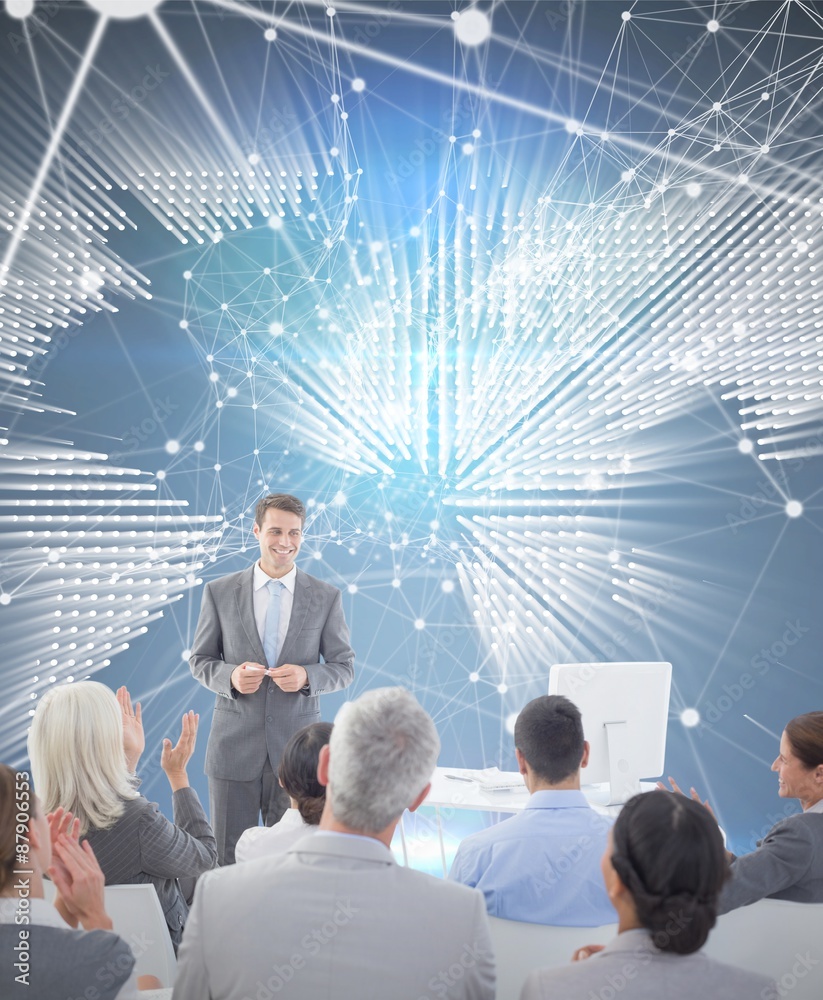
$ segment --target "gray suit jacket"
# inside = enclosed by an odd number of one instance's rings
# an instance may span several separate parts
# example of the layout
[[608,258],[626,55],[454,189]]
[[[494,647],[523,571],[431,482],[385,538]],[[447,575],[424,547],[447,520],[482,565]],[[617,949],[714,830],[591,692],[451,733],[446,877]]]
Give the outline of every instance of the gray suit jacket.
[[663,952],[655,948],[646,930],[630,930],[618,935],[604,950],[587,959],[554,969],[539,970],[529,974],[519,1000],[589,1000],[593,996],[619,996],[620,1000],[694,1000],[699,997],[714,1000],[756,1000],[777,995],[774,983],[766,977],[718,962],[699,952],[684,956]]
[[223,868],[205,875],[198,883],[179,959],[173,1000],[232,1000],[275,996],[280,1000],[317,1000],[322,997],[343,1000],[417,1000],[422,997],[456,1000],[494,1000],[495,978],[488,921],[482,893],[396,864],[390,850],[373,838],[341,835],[320,830],[304,837],[285,854]]
[[24,927],[28,934],[29,974],[27,983],[15,981],[22,972],[14,967],[20,953],[13,950],[20,942],[20,927],[10,924],[0,925],[0,996],[5,1000],[58,1000],[69,998],[93,996],[99,1000],[115,1000],[121,992],[136,961],[128,944],[112,932],[98,930],[90,931],[35,925]]
[[193,888],[193,879],[217,865],[217,850],[215,838],[195,790],[189,787],[173,792],[174,823],[169,822],[160,812],[158,806],[141,796],[125,803],[124,813],[109,830],[89,830],[86,838],[91,845],[108,885],[150,883],[155,885],[175,949],[179,945],[188,912],[186,888],[180,887],[179,878]]
[[283,693],[268,677],[254,694],[239,695],[231,687],[230,676],[236,666],[247,661],[265,664],[265,655],[253,613],[253,567],[210,582],[205,586],[200,616],[189,662],[194,677],[217,695],[206,754],[205,771],[211,777],[248,782],[261,776],[267,756],[275,770],[287,742],[300,728],[320,720],[318,695],[347,687],[353,679],[353,654],[338,589],[298,569],[290,621],[277,664],[295,663],[307,669],[309,691]]
[[775,825],[754,852],[734,859],[731,866],[731,878],[721,894],[719,912],[724,913],[766,897],[802,902],[823,903],[823,814],[807,812],[789,817]]

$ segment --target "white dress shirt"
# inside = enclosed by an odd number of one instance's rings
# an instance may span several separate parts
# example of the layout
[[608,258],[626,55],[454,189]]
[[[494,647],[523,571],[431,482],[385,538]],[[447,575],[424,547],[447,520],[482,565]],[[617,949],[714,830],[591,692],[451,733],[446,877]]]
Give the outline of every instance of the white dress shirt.
[[304,821],[297,808],[289,808],[278,822],[270,827],[257,826],[245,830],[236,844],[235,855],[236,862],[243,862],[281,854],[289,850],[293,844],[312,831],[316,831],[319,827],[309,825]]
[[[255,619],[261,643],[265,643],[265,625],[270,593],[266,586],[272,578],[265,573],[257,562],[254,566],[253,577],[253,604]],[[277,648],[277,657],[280,654],[287,632],[291,614],[296,577],[296,567],[295,566],[284,576],[279,578],[279,582],[283,584],[280,597],[280,611]]]
[[805,810],[808,813],[823,813],[823,798],[814,805]]
[[[64,930],[71,930],[55,907],[43,898],[30,898],[29,903],[28,915],[30,924],[35,925],[52,927]],[[14,924],[19,902],[16,897],[5,897],[0,899],[0,923]],[[137,984],[137,974],[134,967],[129,977],[123,985],[117,995],[117,1000],[139,1000],[139,994]],[[82,926],[77,929],[82,930]]]

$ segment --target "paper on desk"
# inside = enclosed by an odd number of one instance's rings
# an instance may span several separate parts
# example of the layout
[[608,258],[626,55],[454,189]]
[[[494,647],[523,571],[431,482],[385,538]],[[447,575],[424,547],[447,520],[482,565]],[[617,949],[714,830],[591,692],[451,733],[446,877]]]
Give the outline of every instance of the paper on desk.
[[510,791],[525,790],[524,778],[519,773],[503,772],[497,767],[491,767],[471,772],[481,791]]

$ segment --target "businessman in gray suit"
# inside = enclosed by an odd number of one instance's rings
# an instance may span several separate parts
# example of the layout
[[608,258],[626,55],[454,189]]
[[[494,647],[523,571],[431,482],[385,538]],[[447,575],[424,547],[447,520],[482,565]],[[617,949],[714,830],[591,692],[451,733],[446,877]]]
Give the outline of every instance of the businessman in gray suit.
[[286,494],[270,494],[258,502],[253,530],[260,546],[260,557],[254,566],[206,584],[189,664],[194,677],[217,695],[204,765],[209,781],[211,820],[217,842],[220,865],[233,864],[236,841],[245,829],[257,825],[260,812],[267,827],[279,820],[289,803],[277,780],[278,763],[286,743],[299,729],[320,720],[319,695],[345,688],[353,681],[353,654],[338,589],[294,567],[305,525],[305,509],[299,498]]
[[397,687],[370,691],[341,707],[328,745],[319,752],[318,780],[328,788],[319,828],[303,837],[286,853],[211,871],[199,879],[180,954],[173,1000],[266,1000],[315,1000],[320,997],[344,1000],[494,1000],[495,974],[488,917],[481,892],[396,864],[389,845],[404,808],[417,809],[428,793],[440,746],[434,723],[410,693]]

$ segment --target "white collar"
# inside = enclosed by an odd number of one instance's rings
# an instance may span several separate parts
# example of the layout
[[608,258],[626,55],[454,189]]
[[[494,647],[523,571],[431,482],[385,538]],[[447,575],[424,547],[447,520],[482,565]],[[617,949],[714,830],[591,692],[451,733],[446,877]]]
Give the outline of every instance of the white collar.
[[[65,930],[69,928],[59,913],[52,904],[41,898],[31,898],[27,900],[29,921],[34,925],[57,927]],[[19,909],[20,900],[16,897],[2,897],[0,901],[0,924],[15,923],[15,917]]]
[[823,814],[823,798],[814,805],[805,810],[806,813],[818,813]]
[[288,829],[300,829],[304,826],[307,830],[316,828],[306,823],[300,813],[298,808],[293,807],[289,807],[278,822],[271,829],[277,828],[281,830]]
[[[272,578],[260,568],[259,561],[254,564],[253,583],[253,589],[256,591],[267,585]],[[293,566],[291,570],[286,574],[278,579],[289,591],[293,596],[294,592],[297,572],[296,566]]]

